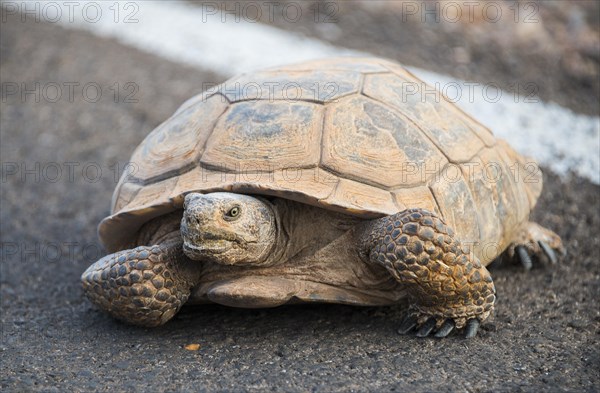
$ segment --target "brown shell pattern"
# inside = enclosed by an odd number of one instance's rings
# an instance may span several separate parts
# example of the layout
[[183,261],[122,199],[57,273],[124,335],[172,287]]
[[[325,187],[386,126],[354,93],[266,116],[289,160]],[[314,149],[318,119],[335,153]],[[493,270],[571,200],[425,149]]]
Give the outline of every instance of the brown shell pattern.
[[409,208],[425,208],[439,213],[464,241],[495,241],[504,246],[517,226],[526,219],[541,190],[541,174],[531,169],[530,161],[520,156],[505,143],[495,138],[489,130],[464,113],[440,94],[432,94],[433,89],[396,63],[377,58],[335,58],[280,67],[234,78],[185,102],[173,116],[150,133],[134,152],[130,162],[134,170],[123,175],[114,192],[111,215],[101,222],[98,233],[110,252],[123,248],[133,237],[142,224],[153,218],[181,208],[185,193],[227,191],[278,196],[367,218],[391,214]]

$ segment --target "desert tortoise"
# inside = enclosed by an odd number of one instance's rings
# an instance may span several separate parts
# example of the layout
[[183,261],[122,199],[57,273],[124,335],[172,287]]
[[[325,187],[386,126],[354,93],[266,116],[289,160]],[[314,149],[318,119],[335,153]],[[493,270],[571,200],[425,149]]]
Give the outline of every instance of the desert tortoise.
[[187,101],[137,147],[130,161],[136,170],[123,175],[113,194],[112,213],[99,224],[99,235],[110,254],[90,266],[82,276],[85,293],[99,307],[125,322],[146,326],[157,326],[171,319],[184,303],[214,303],[242,307],[268,307],[297,302],[329,302],[359,305],[390,305],[408,297],[413,305],[399,331],[406,333],[416,328],[420,337],[434,332],[438,338],[466,325],[466,336],[473,336],[495,306],[495,287],[485,266],[506,250],[530,263],[529,254],[555,256],[553,249],[563,251],[559,236],[527,220],[543,187],[541,174],[535,162],[524,158],[485,128],[398,64],[377,58],[335,58],[280,67],[238,76]]

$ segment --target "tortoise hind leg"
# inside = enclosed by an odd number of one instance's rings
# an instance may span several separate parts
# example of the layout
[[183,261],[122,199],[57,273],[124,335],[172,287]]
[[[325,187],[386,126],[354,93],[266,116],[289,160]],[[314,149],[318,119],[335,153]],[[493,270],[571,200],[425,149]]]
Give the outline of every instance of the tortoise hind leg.
[[556,233],[533,222],[525,222],[515,236],[515,240],[511,244],[506,251],[506,255],[513,260],[516,256],[527,271],[533,267],[531,256],[534,256],[539,259],[546,257],[554,264],[558,261],[557,252],[560,256],[565,255],[566,251],[562,243],[561,239]]
[[161,325],[173,317],[188,298],[192,287],[199,279],[200,267],[183,254],[181,242],[150,246],[143,246],[121,251],[105,256],[89,267],[81,276],[84,291],[88,298],[96,305],[116,318],[132,324],[151,327]]
[[409,209],[396,214],[372,221],[366,225],[361,236],[361,256],[365,261],[385,267],[396,280],[403,284],[414,303],[411,313],[401,326],[398,332],[405,334],[418,327],[417,336],[424,337],[435,331],[435,337],[445,337],[455,328],[459,329],[465,327],[465,337],[473,337],[477,332],[480,322],[486,319],[493,309],[495,298],[495,289],[490,274],[474,255],[469,252],[454,235],[453,231],[434,213],[421,209]]

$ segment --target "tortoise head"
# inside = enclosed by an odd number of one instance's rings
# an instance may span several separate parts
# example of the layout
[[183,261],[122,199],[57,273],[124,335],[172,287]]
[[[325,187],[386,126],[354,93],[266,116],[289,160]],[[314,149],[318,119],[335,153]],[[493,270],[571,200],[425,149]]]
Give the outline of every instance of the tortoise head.
[[277,217],[274,209],[268,201],[251,196],[231,193],[220,192],[207,194],[191,193],[185,196],[183,217],[181,223],[181,232],[184,242],[183,251],[192,260],[210,261],[225,265],[260,265],[265,262],[276,244],[277,228]]

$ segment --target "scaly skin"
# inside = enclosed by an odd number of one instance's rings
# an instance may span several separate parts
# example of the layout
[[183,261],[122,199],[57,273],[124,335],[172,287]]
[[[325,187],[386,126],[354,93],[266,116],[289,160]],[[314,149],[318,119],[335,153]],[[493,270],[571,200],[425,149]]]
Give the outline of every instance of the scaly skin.
[[454,236],[452,229],[447,226],[441,218],[430,212],[422,209],[409,209],[402,212],[376,220],[368,224],[362,243],[362,255],[372,263],[383,265],[399,282],[407,287],[415,303],[416,315],[416,324],[421,325],[433,317],[438,330],[446,320],[452,320],[456,328],[464,327],[468,320],[475,319],[482,321],[486,319],[493,309],[495,300],[495,289],[490,274],[474,255],[470,254]]
[[198,282],[200,270],[198,264],[186,258],[183,254],[181,241],[171,241],[159,245],[143,246],[117,252],[106,256],[89,267],[82,275],[83,288],[88,298],[95,304],[116,318],[132,324],[151,327],[160,325],[171,319],[188,299],[192,287]]

